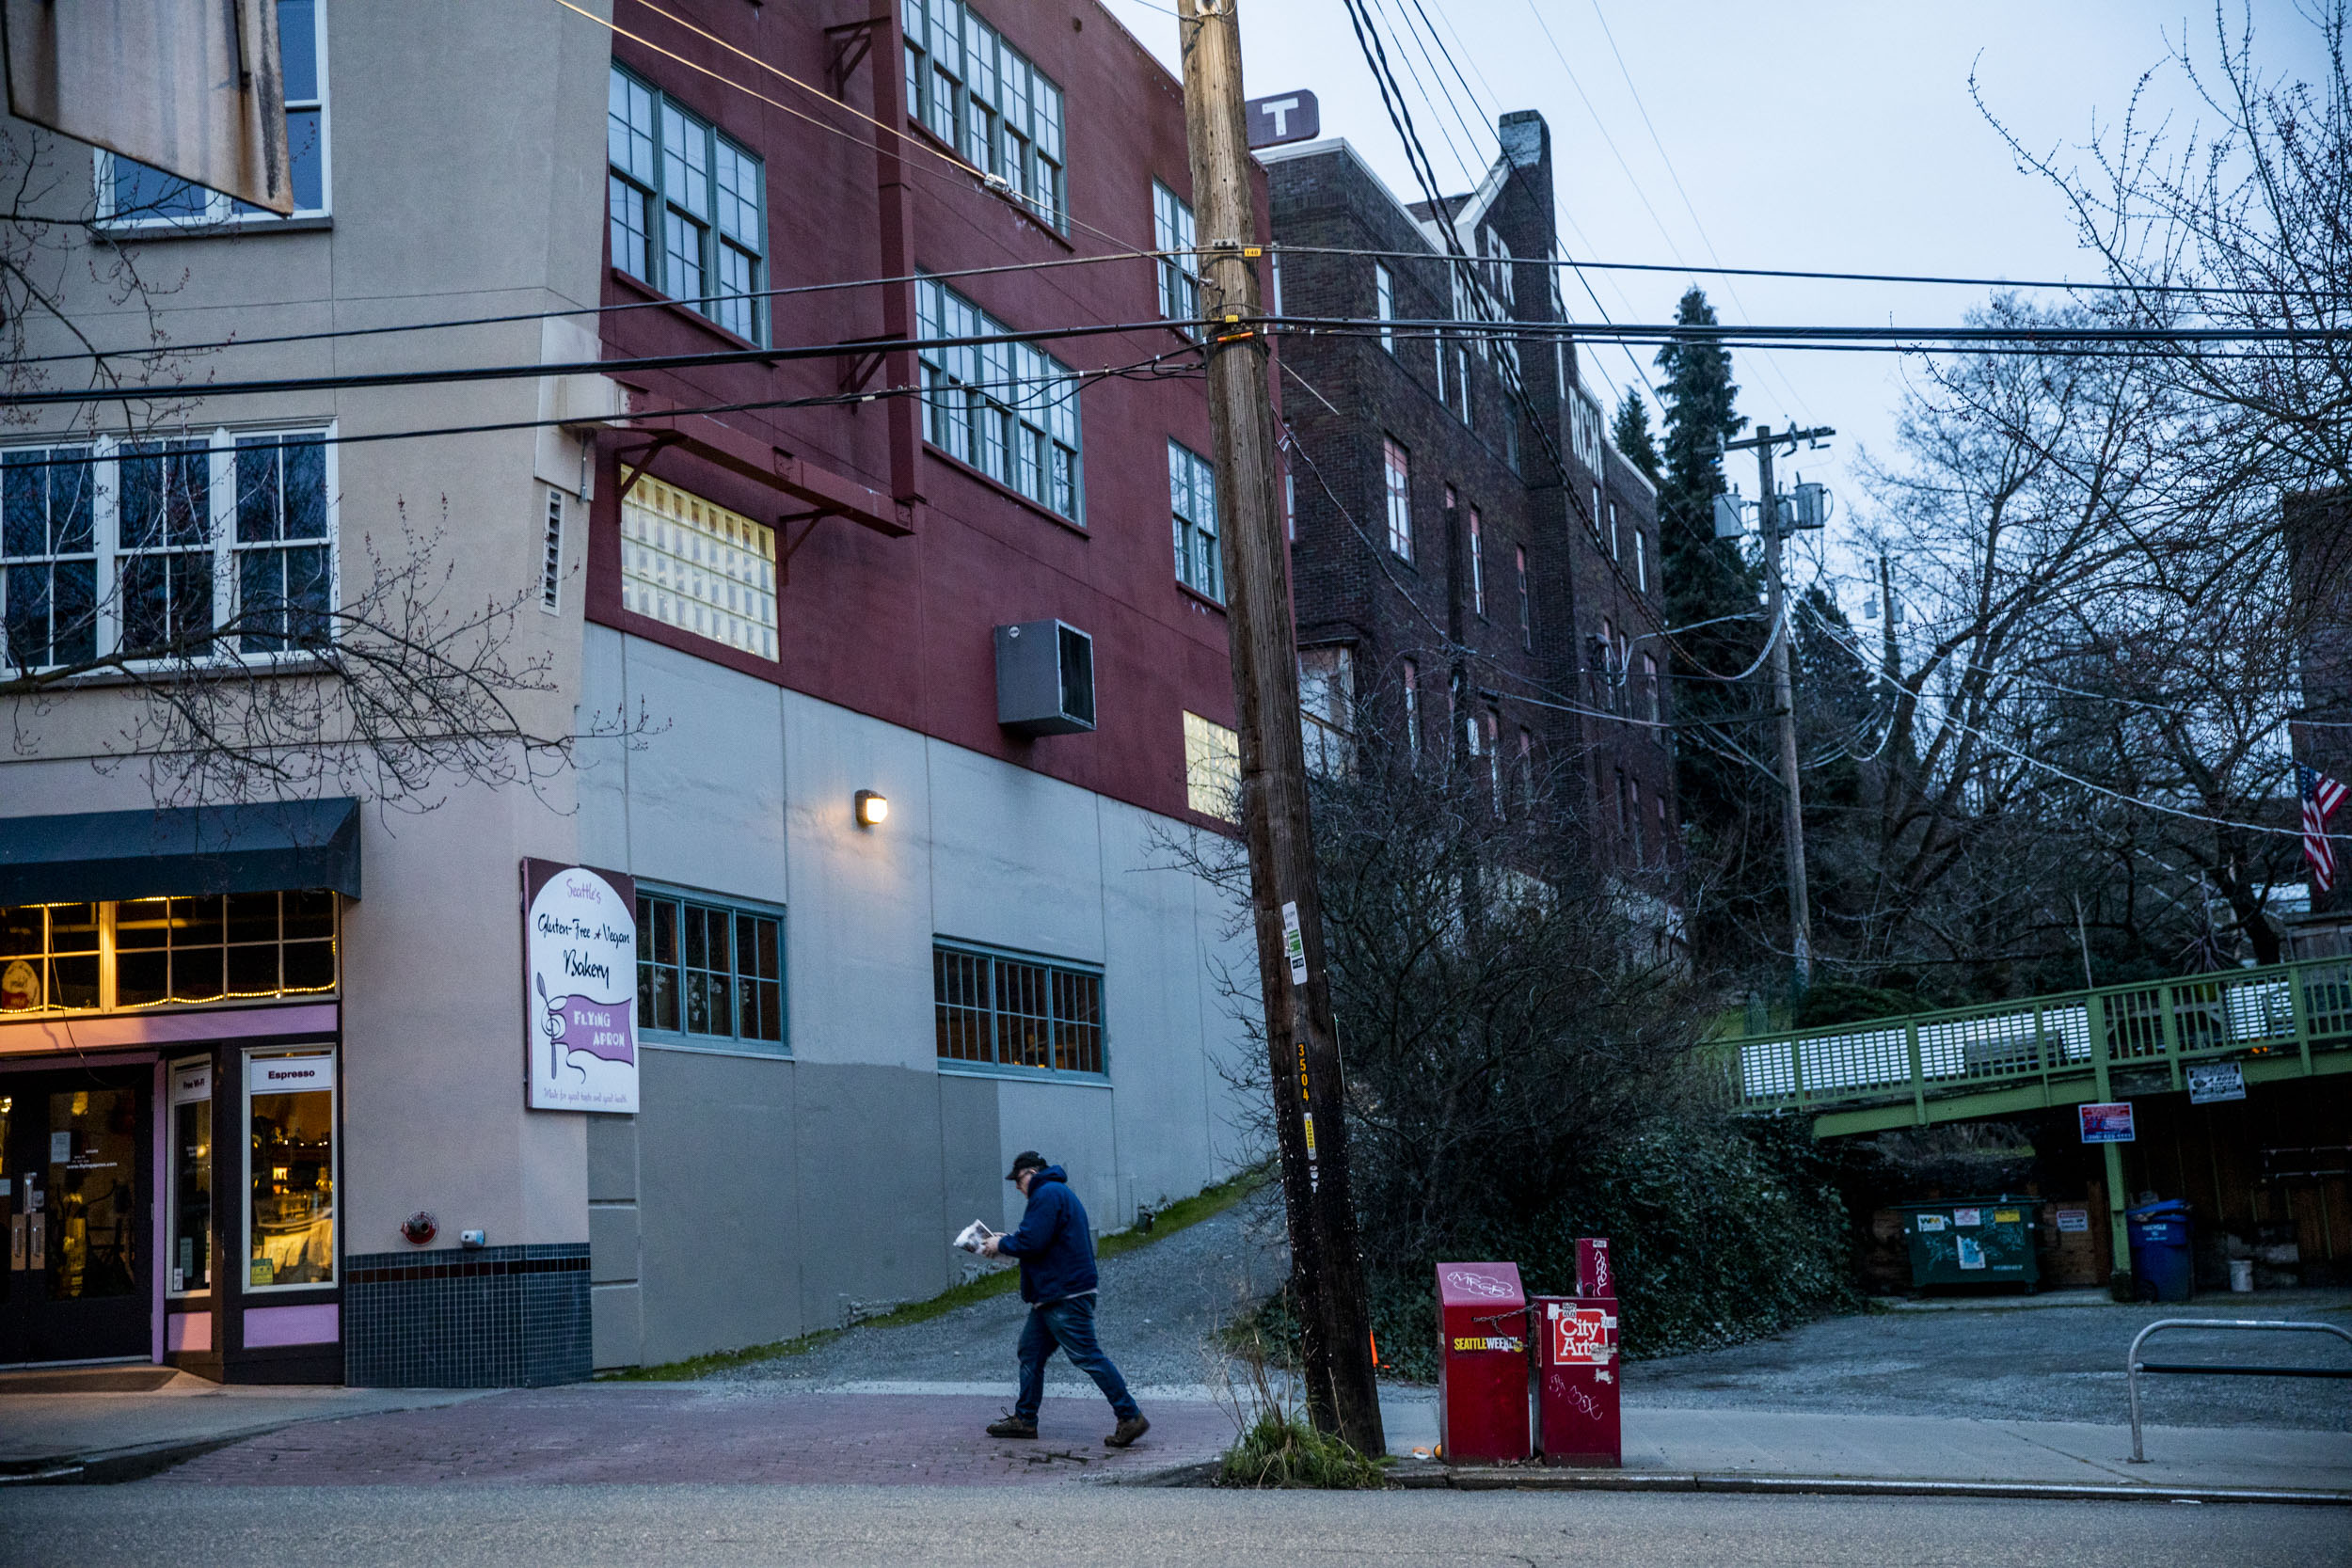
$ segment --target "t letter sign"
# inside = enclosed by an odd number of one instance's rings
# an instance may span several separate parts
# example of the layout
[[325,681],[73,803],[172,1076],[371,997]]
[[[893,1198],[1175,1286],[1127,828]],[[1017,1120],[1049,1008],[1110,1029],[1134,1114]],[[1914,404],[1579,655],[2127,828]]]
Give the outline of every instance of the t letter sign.
[[1248,143],[1252,150],[1316,138],[1320,132],[1318,101],[1312,91],[1299,91],[1249,101],[1245,104],[1248,129]]

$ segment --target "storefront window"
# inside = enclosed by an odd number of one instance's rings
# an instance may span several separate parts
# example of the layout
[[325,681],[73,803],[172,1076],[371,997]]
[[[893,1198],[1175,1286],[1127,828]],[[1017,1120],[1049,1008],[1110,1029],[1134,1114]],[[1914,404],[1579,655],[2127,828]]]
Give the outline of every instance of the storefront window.
[[212,1154],[212,1073],[209,1060],[199,1058],[173,1064],[170,1080],[170,1224],[168,1262],[171,1291],[176,1293],[201,1292],[211,1288]]
[[337,985],[337,895],[330,891],[304,891],[0,908],[0,1015],[275,999],[331,992]]
[[335,1279],[334,1056],[321,1053],[254,1055],[247,1059],[246,1096],[249,1129],[248,1290],[326,1285]]

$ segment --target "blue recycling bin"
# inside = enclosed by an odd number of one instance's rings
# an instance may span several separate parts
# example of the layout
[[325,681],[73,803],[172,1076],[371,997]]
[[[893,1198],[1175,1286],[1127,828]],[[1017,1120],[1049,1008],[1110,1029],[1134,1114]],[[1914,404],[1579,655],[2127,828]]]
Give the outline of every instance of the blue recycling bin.
[[2185,1200],[2167,1200],[2125,1212],[2132,1265],[2140,1296],[2162,1302],[2185,1302],[2191,1299],[2193,1281],[2189,1207]]

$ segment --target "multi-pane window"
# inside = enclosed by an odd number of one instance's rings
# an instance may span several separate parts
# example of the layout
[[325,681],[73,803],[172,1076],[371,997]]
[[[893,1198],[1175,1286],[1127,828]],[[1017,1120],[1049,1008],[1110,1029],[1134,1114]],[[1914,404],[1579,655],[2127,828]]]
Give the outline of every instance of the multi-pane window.
[[684,1037],[687,1043],[780,1052],[784,1043],[781,915],[773,911],[723,905],[659,892],[640,891],[636,904],[638,952],[638,1024],[648,1032]]
[[1063,91],[961,0],[902,0],[908,113],[971,165],[1059,231],[1068,232]]
[[1637,525],[1632,535],[1636,571],[1637,589],[1645,593],[1648,591],[1646,577],[1646,552],[1644,535]]
[[1533,612],[1531,586],[1524,546],[1515,548],[1515,571],[1521,647],[1533,651]]
[[334,504],[331,451],[323,431],[246,435],[222,430],[197,437],[24,449],[0,453],[0,624],[6,627],[6,662],[18,669],[52,668],[118,655],[142,659],[263,655],[320,649],[334,639]]
[[1230,821],[1240,819],[1240,757],[1237,732],[1188,710],[1183,714],[1187,806],[1196,813]]
[[0,1013],[102,1010],[273,999],[331,992],[337,986],[337,897],[332,892],[309,890],[28,906],[0,910]]
[[1352,756],[1353,703],[1353,649],[1342,646],[1301,650],[1297,656],[1303,739],[1308,768],[1318,776],[1334,777],[1345,771]]
[[1066,964],[942,944],[934,947],[936,1052],[942,1061],[1098,1075],[1104,1073],[1104,1030],[1101,972]]
[[1161,253],[1158,264],[1160,314],[1167,319],[1188,324],[1200,317],[1200,279],[1195,256],[1196,233],[1193,211],[1168,187],[1155,180],[1152,184],[1155,248]]
[[702,119],[616,66],[610,72],[608,111],[608,208],[612,265],[750,341],[764,341],[765,234],[763,163]]
[[[1083,520],[1078,377],[1063,363],[1025,342],[924,348],[920,355],[927,409],[927,437],[936,447],[1073,522]],[[917,283],[918,332],[925,341],[1008,335],[1013,330],[935,279],[924,278]]]
[[1211,599],[1223,600],[1214,471],[1207,462],[1171,439],[1168,450],[1174,561],[1177,579]]
[[1483,575],[1483,536],[1480,514],[1473,506],[1468,512],[1468,530],[1471,605],[1473,612],[1483,617],[1485,612]]
[[1392,437],[1383,437],[1383,474],[1388,546],[1393,554],[1408,562],[1413,559],[1413,539],[1410,499],[1410,466],[1407,451]]
[[626,610],[768,659],[778,657],[774,530],[657,479],[643,478],[629,489],[622,503],[622,593]]
[[[277,19],[282,62],[285,120],[291,168],[294,217],[324,216],[327,211],[326,107],[324,43],[319,0],[277,0]],[[113,153],[98,153],[99,216],[114,224],[157,223],[186,227],[246,221],[275,222],[278,214]]]
[[0,606],[5,606],[5,658],[9,667],[27,669],[77,663],[96,657],[98,619],[94,466],[87,462],[89,448],[32,449],[0,455]]
[[1394,275],[1391,269],[1384,263],[1375,262],[1374,268],[1376,319],[1382,324],[1379,330],[1382,348],[1392,356],[1395,352],[1395,342],[1392,324],[1395,318]]

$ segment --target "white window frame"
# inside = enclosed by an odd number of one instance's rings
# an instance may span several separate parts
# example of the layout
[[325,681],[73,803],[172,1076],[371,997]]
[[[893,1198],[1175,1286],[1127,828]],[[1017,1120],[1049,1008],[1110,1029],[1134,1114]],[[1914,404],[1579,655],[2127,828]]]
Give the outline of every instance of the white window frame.
[[288,101],[283,107],[290,111],[316,108],[319,118],[320,205],[313,208],[296,208],[285,216],[263,209],[239,210],[241,204],[229,195],[187,182],[206,198],[201,214],[115,215],[115,185],[113,161],[117,155],[103,149],[93,149],[97,221],[104,228],[125,230],[210,230],[262,228],[295,220],[330,218],[334,208],[331,87],[327,70],[327,0],[311,0],[317,99]]
[[1472,611],[1483,620],[1485,616],[1485,604],[1483,572],[1483,531],[1480,513],[1474,505],[1468,509],[1468,535],[1470,546],[1470,570]]
[[1178,581],[1219,605],[1225,602],[1214,468],[1209,462],[1172,438],[1168,443],[1174,568]]
[[[1193,210],[1163,182],[1152,181],[1154,248],[1162,253],[1157,265],[1159,311],[1164,319],[1184,324],[1188,334],[1199,330],[1190,325],[1200,320],[1201,278],[1194,254],[1198,242]],[[1280,314],[1279,298],[1274,312]]]
[[1382,476],[1388,546],[1392,555],[1409,563],[1415,559],[1410,498],[1411,464],[1409,449],[1393,437],[1383,435]]
[[[345,1283],[344,1251],[347,1235],[345,1189],[342,1174],[344,1138],[342,1121],[341,1052],[330,1045],[246,1049],[241,1057],[241,1117],[238,1122],[241,1179],[237,1195],[238,1294],[248,1296],[336,1290]],[[304,1059],[319,1056],[330,1062],[333,1080],[325,1090],[300,1090],[327,1093],[331,1145],[329,1188],[333,1202],[334,1243],[332,1266],[327,1280],[256,1286],[251,1283],[253,1213],[252,1210],[253,1140],[251,1133],[256,1063],[265,1060]],[[218,1164],[216,1145],[215,1174],[217,1206]]]
[[[257,547],[236,540],[238,439],[313,437],[321,447],[325,491],[327,606],[330,616],[342,606],[341,577],[339,446],[334,423],[306,422],[273,426],[216,426],[208,431],[133,442],[113,435],[84,440],[10,443],[1,452],[47,451],[68,447],[88,450],[92,480],[92,522],[97,655],[102,657],[119,650],[123,615],[120,564],[127,556],[195,552],[194,548],[124,549],[120,535],[120,462],[142,455],[128,449],[141,445],[201,441],[205,457],[214,627],[226,629],[236,615],[240,557]],[[312,656],[297,650],[259,651],[217,647],[203,662],[223,666],[308,662]],[[156,669],[178,660],[133,660],[134,669]],[[23,562],[66,559],[24,557]]]

